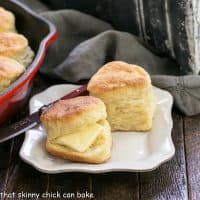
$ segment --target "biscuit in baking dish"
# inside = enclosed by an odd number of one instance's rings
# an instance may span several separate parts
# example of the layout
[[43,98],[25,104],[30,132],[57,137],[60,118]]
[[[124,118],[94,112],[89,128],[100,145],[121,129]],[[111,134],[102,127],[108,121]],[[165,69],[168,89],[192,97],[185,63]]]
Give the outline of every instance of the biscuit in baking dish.
[[16,32],[15,23],[15,17],[12,12],[9,11],[1,7],[0,8],[0,32]]
[[99,98],[105,103],[108,115],[108,121],[110,124],[112,130],[122,130],[127,131],[131,130],[136,131],[145,131],[151,129],[152,125],[152,121],[154,109],[154,99],[152,89],[151,80],[147,72],[142,68],[138,66],[125,63],[121,61],[114,61],[108,63],[101,68],[99,70],[90,80],[88,86],[88,90],[91,95]]
[[0,56],[0,92],[4,91],[5,89],[23,73],[24,73],[25,69],[25,67],[19,63],[17,61],[10,58]]
[[47,133],[46,148],[49,153],[62,158],[70,160],[75,161],[90,163],[100,163],[104,162],[110,158],[111,153],[112,139],[109,125],[106,119],[107,115],[105,105],[101,100],[94,97],[86,96],[82,96],[71,99],[65,100],[61,100],[57,102],[46,111],[42,113],[41,118],[42,123],[45,128]]
[[9,32],[9,33],[2,32],[1,34],[0,32],[0,56],[4,56],[12,58],[16,60],[20,63],[26,66],[31,63],[34,56],[34,54],[30,47],[29,48],[28,40],[21,34],[13,33]]

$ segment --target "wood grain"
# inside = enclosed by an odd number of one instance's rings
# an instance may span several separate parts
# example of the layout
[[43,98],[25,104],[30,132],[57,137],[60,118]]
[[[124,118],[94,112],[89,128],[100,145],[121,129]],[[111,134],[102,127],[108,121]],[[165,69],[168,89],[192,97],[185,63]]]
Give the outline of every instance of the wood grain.
[[112,200],[110,199],[128,200],[132,199],[135,200],[139,199],[139,187],[138,174],[136,173],[106,173],[108,174],[104,174],[92,175],[93,188],[94,196],[95,194],[95,199],[100,200]]
[[175,144],[176,151],[175,155],[172,160],[162,165],[157,169],[151,172],[145,173],[140,173],[140,198],[141,200],[169,199],[183,200],[187,199],[187,181],[185,164],[184,147],[183,126],[183,122],[182,117],[176,114],[173,114],[174,123],[174,127],[172,132],[173,140]]
[[50,192],[54,192],[54,193],[58,191],[61,195],[62,196],[58,199],[67,199],[63,197],[63,195],[67,195],[72,198],[69,199],[83,199],[85,198],[80,198],[78,197],[83,197],[86,192],[89,193],[93,193],[92,188],[89,176],[88,174],[78,173],[65,173],[61,174],[53,175],[48,175],[49,179],[48,182],[48,186],[47,191]]
[[[191,53],[194,51],[192,45],[194,45],[195,41],[193,37],[194,34],[192,26],[196,26],[194,22],[195,21],[190,21],[190,25],[189,22],[190,16],[194,14],[192,11],[192,7],[194,6],[191,0],[168,0],[169,12],[169,16],[171,31],[172,42],[174,51],[174,53],[176,60],[180,67],[180,69],[183,73],[187,74],[192,73],[190,69],[194,68],[195,62],[193,58],[196,56],[195,53]],[[190,36],[187,35],[187,30],[190,29],[191,31]],[[190,43],[191,40],[192,46]],[[189,39],[188,41],[188,37],[190,37]]]
[[4,192],[6,189],[7,182],[8,178],[9,168],[11,152],[11,146],[13,145],[11,141],[7,141],[9,142],[6,142],[2,144],[0,144],[0,155],[1,159],[0,164],[0,192]]
[[143,0],[143,9],[145,11],[140,13],[143,14],[145,27],[144,32],[145,41],[146,41],[153,46],[156,46],[160,52],[165,52],[169,53],[169,50],[166,44],[166,38],[168,38],[166,27],[167,27],[166,23],[165,8],[165,1],[160,0],[154,1],[156,0]]
[[[15,140],[13,139],[1,144],[0,145],[0,156],[2,161],[0,163],[0,192],[7,192],[8,187],[9,183],[10,177],[12,175],[13,169],[13,165],[14,167],[16,163],[15,162],[13,159],[19,159],[18,157],[18,153],[19,145],[17,145],[15,144]],[[28,111],[28,107],[25,107],[17,116],[13,116],[12,119],[4,124],[5,127],[8,124],[12,123],[26,115]],[[4,195],[5,199],[7,198]],[[22,135],[21,137],[23,137]],[[4,199],[3,197],[2,199]],[[21,147],[21,144],[20,145]]]
[[185,143],[186,153],[187,168],[188,176],[188,183],[189,199],[193,200],[200,199],[200,114],[199,116],[191,117],[185,117],[184,120]]

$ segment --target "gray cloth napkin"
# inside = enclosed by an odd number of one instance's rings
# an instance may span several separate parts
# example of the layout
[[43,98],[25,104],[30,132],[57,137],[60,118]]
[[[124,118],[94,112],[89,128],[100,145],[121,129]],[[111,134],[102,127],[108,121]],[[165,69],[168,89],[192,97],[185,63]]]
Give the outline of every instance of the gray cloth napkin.
[[48,6],[36,0],[20,0],[34,10],[50,20],[56,25],[59,36],[58,40],[48,49],[47,55],[40,71],[47,76],[52,78],[59,79],[69,82],[76,83],[82,80],[88,80],[104,63],[114,60],[120,60],[139,65],[145,68],[150,74],[154,85],[169,91],[174,96],[174,105],[183,113],[190,116],[200,113],[200,77],[197,75],[187,75],[181,74],[181,66],[178,66],[172,59],[157,55],[150,50],[135,36],[129,33],[115,30],[109,23],[100,20],[92,16],[73,10],[68,9],[55,11],[49,10]]

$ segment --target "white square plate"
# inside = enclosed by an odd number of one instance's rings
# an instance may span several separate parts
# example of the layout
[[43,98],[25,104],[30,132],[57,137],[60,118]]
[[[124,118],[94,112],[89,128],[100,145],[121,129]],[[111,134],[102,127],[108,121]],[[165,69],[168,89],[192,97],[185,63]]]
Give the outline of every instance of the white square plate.
[[[113,132],[113,141],[112,156],[110,160],[102,164],[91,164],[77,163],[61,159],[48,154],[45,149],[45,141],[46,137],[45,130],[40,125],[33,128],[26,133],[25,139],[20,151],[20,156],[23,160],[31,165],[41,172],[50,173],[75,172],[80,172],[97,173],[115,171],[130,171],[132,172],[153,170],[162,163],[170,159],[174,155],[175,151],[171,136],[172,124],[171,109],[173,100],[171,95],[165,91],[154,87],[153,89],[156,99],[156,109],[153,122],[153,127],[151,131],[143,133],[144,132]],[[78,87],[78,86],[66,84],[64,85],[55,85],[36,95],[30,100],[30,113],[37,111],[40,107],[53,101],[65,95],[69,92]]]

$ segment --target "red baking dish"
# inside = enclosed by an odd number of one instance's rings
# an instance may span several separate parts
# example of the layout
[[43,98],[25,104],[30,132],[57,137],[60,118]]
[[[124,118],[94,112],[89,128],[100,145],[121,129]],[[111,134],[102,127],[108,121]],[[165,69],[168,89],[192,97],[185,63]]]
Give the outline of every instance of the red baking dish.
[[29,39],[29,44],[35,53],[35,57],[31,65],[27,69],[25,73],[9,87],[5,91],[0,94],[0,125],[7,120],[21,108],[27,100],[30,93],[32,83],[33,79],[41,65],[46,53],[48,46],[57,38],[57,34],[55,26],[50,22],[44,18],[35,13],[21,3],[15,0],[0,0],[0,7],[4,7],[4,8],[13,12],[16,18],[16,25],[18,32],[25,35]]

